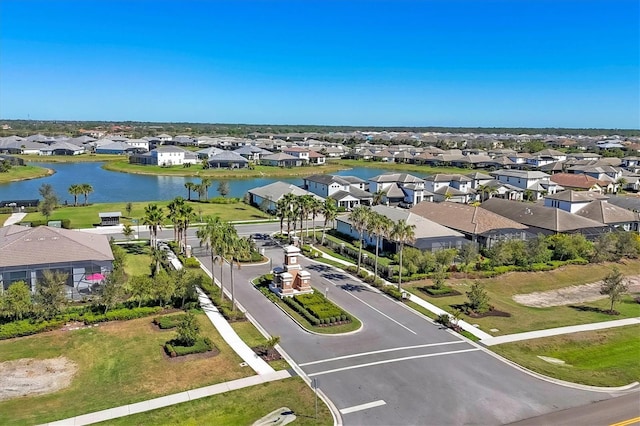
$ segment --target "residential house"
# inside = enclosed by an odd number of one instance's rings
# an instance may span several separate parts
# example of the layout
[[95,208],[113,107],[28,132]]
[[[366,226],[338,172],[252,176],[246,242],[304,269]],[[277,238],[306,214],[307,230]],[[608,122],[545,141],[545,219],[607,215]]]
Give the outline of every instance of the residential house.
[[546,195],[544,198],[544,206],[558,208],[571,213],[575,213],[583,207],[595,200],[606,199],[607,197],[596,192],[586,191],[565,190],[551,195]]
[[271,155],[271,152],[256,146],[248,145],[239,148],[233,151],[235,153],[243,157],[249,161],[255,163],[259,163],[261,158],[266,155]]
[[536,200],[541,199],[546,194],[554,194],[560,189],[559,185],[550,180],[550,175],[539,171],[511,170],[499,170],[489,173],[493,176],[501,183],[512,185],[523,190],[526,195],[525,198],[532,198]]
[[209,147],[196,151],[196,153],[197,157],[202,160],[203,159],[209,159],[216,155],[220,154],[221,153],[225,151],[221,149],[216,147]]
[[603,182],[593,177],[586,174],[557,173],[550,176],[550,180],[558,184],[567,190],[571,190],[590,191],[599,193],[603,193],[605,191],[603,185],[605,188],[610,184],[607,182]]
[[314,165],[322,165],[326,163],[326,156],[320,152],[318,151],[310,150],[309,153],[309,164]]
[[596,221],[606,225],[614,229],[622,229],[626,231],[640,231],[640,213],[625,209],[609,203],[604,199],[594,200],[575,212],[576,215]]
[[224,151],[215,155],[214,155],[208,159],[208,164],[210,168],[244,168],[248,167],[249,162],[250,161],[233,151]]
[[545,165],[560,161],[563,161],[567,159],[567,155],[563,152],[551,149],[545,149],[532,154],[529,158],[526,159],[526,164],[531,167],[538,168]]
[[298,159],[301,160],[301,164],[309,164],[310,160],[310,150],[306,148],[298,147],[291,147],[289,148],[282,148],[282,152]]
[[110,247],[108,236],[45,226],[33,227],[26,227],[15,225],[10,225],[0,228],[0,288],[6,289],[15,281],[24,281],[33,293],[36,289],[37,281],[41,279],[45,270],[67,274],[65,291],[68,297],[77,298],[95,293],[94,286],[102,281],[102,278],[110,273],[113,267],[114,257]]
[[263,156],[259,162],[263,165],[271,166],[288,167],[297,167],[303,165],[303,160],[297,157],[287,154],[283,152]]
[[548,207],[538,204],[507,200],[494,197],[482,203],[482,207],[499,215],[520,223],[529,227],[529,232],[535,234],[541,233],[545,235],[563,233],[580,233],[593,240],[603,233],[609,232],[608,227],[596,221],[579,216],[557,208]]
[[250,202],[253,205],[267,211],[274,212],[276,209],[276,203],[286,194],[290,193],[296,196],[311,195],[315,197],[319,200],[324,201],[322,198],[310,192],[290,183],[279,181],[264,186],[251,189],[248,191]]
[[56,142],[44,147],[40,151],[40,155],[79,155],[85,153],[85,148],[76,145],[71,143],[65,142]]
[[197,164],[199,161],[196,154],[192,152],[176,146],[167,145],[163,145],[154,149],[147,153],[139,154],[132,154],[129,158],[130,163],[151,165],[168,166],[173,166],[187,164]]
[[433,203],[422,202],[411,208],[411,212],[464,234],[468,239],[484,247],[490,247],[497,241],[513,239],[525,239],[530,235],[526,232],[528,227],[520,223],[494,213],[481,207],[451,202]]
[[414,205],[424,200],[425,196],[425,180],[412,175],[404,173],[388,173],[373,177],[368,180],[369,186],[369,191],[373,194],[380,192],[385,193],[386,203],[392,205],[396,205],[402,202],[410,205]]
[[303,189],[311,192],[321,197],[326,198],[330,197],[336,201],[337,206],[350,210],[359,205],[372,205],[374,195],[362,189],[366,182],[363,180],[353,176],[344,177],[331,175],[313,175],[304,178]]
[[[458,232],[416,214],[408,210],[382,205],[378,205],[371,208],[371,210],[388,218],[394,223],[403,220],[408,224],[415,226],[414,231],[415,241],[406,245],[422,250],[434,251],[451,248],[460,248],[466,241],[464,235]],[[341,233],[349,236],[354,239],[359,239],[359,234],[352,225],[348,215],[342,215],[337,218],[336,230]],[[384,238],[381,242],[381,250],[392,252],[396,251],[396,243]],[[376,246],[376,237],[365,232],[364,236],[365,244],[372,246]]]

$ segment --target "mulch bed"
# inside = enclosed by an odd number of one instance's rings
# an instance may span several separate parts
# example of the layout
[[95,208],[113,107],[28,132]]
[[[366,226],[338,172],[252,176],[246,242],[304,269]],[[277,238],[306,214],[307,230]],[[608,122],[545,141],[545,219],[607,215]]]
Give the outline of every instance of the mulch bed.
[[255,347],[251,348],[260,358],[267,362],[272,361],[283,359],[281,355],[278,351],[274,349],[268,352],[263,350],[265,349],[260,346]]
[[470,312],[469,311],[468,316],[472,318],[481,318],[493,316],[500,317],[511,317],[511,314],[507,312],[492,309],[488,311],[483,313]]

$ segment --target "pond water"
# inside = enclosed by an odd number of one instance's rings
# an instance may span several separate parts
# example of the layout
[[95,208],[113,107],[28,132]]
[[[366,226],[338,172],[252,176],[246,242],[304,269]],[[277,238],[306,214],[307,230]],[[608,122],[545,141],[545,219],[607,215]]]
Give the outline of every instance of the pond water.
[[[45,183],[52,185],[62,202],[73,203],[73,197],[68,193],[68,189],[72,184],[87,183],[94,187],[94,192],[89,195],[89,202],[112,202],[169,200],[179,196],[187,198],[187,191],[183,185],[187,182],[200,182],[199,178],[189,177],[141,175],[109,171],[102,168],[103,162],[90,163],[29,163],[31,164],[55,170],[55,174],[43,178],[9,183],[0,185],[0,200],[31,199],[40,198],[38,191],[39,187]],[[277,181],[284,181],[299,185],[303,183],[302,178],[268,178],[235,179],[225,179],[229,184],[230,190],[229,197],[237,197],[242,198],[250,189],[268,184]],[[336,172],[337,175],[351,175],[365,179],[385,173],[389,173],[389,170],[362,167]],[[219,180],[214,180],[209,190],[209,197],[218,196],[217,187]]]

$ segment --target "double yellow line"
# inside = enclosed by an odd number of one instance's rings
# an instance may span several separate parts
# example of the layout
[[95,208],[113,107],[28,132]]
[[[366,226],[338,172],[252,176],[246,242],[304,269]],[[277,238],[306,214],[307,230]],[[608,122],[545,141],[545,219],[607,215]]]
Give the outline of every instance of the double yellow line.
[[609,426],[626,426],[631,425],[635,423],[640,423],[640,417],[636,417],[627,420],[612,424]]

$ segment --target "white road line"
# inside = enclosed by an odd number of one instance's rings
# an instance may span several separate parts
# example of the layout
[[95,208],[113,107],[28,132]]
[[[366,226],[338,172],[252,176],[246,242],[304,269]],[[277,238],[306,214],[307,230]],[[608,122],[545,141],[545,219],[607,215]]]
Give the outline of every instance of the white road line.
[[348,291],[345,291],[345,293],[355,298],[364,304],[388,319],[405,329],[415,335],[417,335],[417,333],[389,316],[366,302]]
[[372,402],[354,406],[345,408],[339,410],[341,414],[347,414],[372,408],[384,405],[387,403],[383,400],[377,400],[379,401],[374,401]]
[[476,351],[480,351],[480,348],[474,348],[457,351],[451,351],[432,354],[419,355],[387,360],[380,361],[357,365],[345,367],[313,373],[307,374],[308,377],[311,377],[349,370],[384,364],[403,361],[424,358],[440,356],[454,354],[470,352]]
[[401,347],[381,350],[359,353],[348,355],[314,361],[305,363],[297,364],[300,366],[305,366],[334,361],[376,354],[396,351],[414,349],[430,347],[463,343],[467,343],[459,339],[459,341],[444,342],[411,346]]

